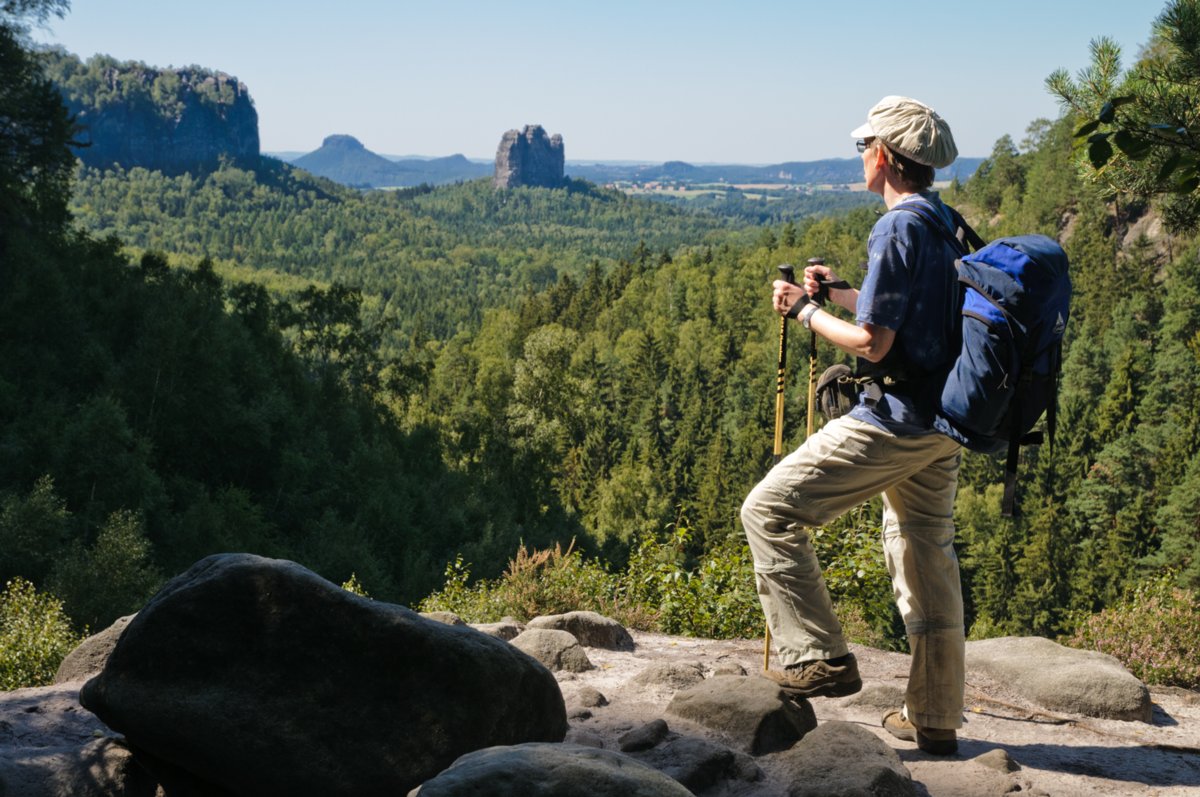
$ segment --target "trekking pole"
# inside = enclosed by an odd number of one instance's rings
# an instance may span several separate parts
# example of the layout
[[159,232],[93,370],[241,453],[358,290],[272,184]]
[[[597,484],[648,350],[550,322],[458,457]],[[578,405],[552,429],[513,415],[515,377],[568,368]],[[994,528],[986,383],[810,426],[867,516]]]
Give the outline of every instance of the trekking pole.
[[[781,315],[780,324],[778,361],[777,370],[777,377],[773,455],[773,466],[778,464],[782,458],[783,452],[784,413],[785,401],[786,359],[787,317]],[[765,627],[764,642],[763,665],[764,672],[769,669],[770,645],[770,629],[768,623]],[[794,267],[790,264],[783,264],[777,267],[786,282],[794,284]]]
[[[815,331],[811,333],[809,356],[809,378],[807,400],[806,436],[812,436],[815,430],[815,415],[816,411],[815,402],[817,378],[817,336]],[[814,257],[807,261],[810,266],[824,265],[824,258]],[[817,298],[818,304],[820,303],[820,293]]]
[[[773,465],[777,465],[781,459],[783,454],[784,413],[785,399],[787,317],[783,315],[780,322],[779,347],[777,374],[777,382],[775,412],[775,422],[773,456]],[[794,284],[794,267],[790,264],[783,264],[777,267],[786,282]]]

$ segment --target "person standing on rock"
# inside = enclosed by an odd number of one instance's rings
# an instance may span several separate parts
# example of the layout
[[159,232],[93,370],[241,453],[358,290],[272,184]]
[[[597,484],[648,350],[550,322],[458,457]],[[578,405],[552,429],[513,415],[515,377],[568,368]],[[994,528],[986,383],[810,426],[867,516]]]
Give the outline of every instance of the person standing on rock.
[[[884,727],[898,738],[914,741],[925,752],[947,755],[957,751],[956,729],[962,726],[965,644],[961,582],[954,548],[953,506],[961,455],[959,444],[933,429],[943,379],[959,350],[956,251],[931,222],[904,207],[918,202],[954,231],[953,216],[931,188],[935,169],[949,165],[958,155],[949,126],[933,109],[908,97],[888,96],[869,111],[866,123],[854,131],[868,189],[883,198],[888,210],[875,225],[868,241],[868,265],[861,289],[855,290],[821,264],[805,268],[803,285],[775,281],[773,308],[858,359],[860,374],[871,374],[875,380],[850,413],[831,421],[775,466],[745,499],[740,515],[753,556],[758,591],[783,669],[764,673],[795,695],[837,697],[856,693],[862,685],[855,658],[849,651],[806,529],[824,525],[871,497],[883,494],[883,550],[911,648],[912,662],[904,707],[885,716]],[[832,303],[854,314],[855,324],[842,319],[812,301],[825,289]]]

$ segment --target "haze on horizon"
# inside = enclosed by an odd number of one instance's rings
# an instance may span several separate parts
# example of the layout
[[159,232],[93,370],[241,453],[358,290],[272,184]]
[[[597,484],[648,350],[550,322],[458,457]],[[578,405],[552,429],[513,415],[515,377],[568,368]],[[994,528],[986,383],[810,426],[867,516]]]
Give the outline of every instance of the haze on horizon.
[[1033,119],[1058,117],[1059,108],[1042,83],[1058,67],[1075,73],[1090,63],[1090,41],[1108,35],[1122,46],[1124,65],[1130,65],[1148,38],[1163,3],[1020,0],[999,4],[965,4],[942,0],[913,0],[902,5],[868,0],[849,5],[777,0],[691,0],[583,2],[534,7],[463,0],[432,2],[348,1],[338,6],[299,0],[285,7],[212,0],[200,8],[146,0],[74,0],[66,17],[34,32],[35,41],[61,46],[85,59],[98,52],[159,67],[195,64],[234,75],[247,85],[257,107],[263,152],[310,152],[332,133],[352,135],[377,154],[492,158],[503,131],[535,123],[563,136],[568,160],[763,164],[854,157],[849,131],[862,121],[868,108],[885,94],[904,93],[929,103],[951,123],[962,156],[986,156],[1002,134],[1020,142]]

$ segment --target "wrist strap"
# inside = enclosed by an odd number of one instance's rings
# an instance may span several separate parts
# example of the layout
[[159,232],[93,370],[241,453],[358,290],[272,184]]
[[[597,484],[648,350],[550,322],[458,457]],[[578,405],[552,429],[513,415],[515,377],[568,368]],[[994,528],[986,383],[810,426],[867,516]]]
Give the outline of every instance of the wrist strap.
[[802,297],[798,300],[790,307],[785,315],[786,318],[795,319],[801,312],[803,308],[811,304],[811,298],[806,294],[802,294]]

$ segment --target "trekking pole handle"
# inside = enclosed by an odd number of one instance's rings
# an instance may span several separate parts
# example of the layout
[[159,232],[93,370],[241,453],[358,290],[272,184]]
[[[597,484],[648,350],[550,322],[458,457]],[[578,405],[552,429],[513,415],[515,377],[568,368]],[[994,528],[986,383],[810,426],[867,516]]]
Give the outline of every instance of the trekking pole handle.
[[[826,300],[828,296],[828,281],[821,279],[817,279],[821,286],[816,296],[811,298],[818,306],[824,306]],[[825,266],[825,260],[821,257],[814,257],[807,260],[808,266]]]
[[777,267],[785,281],[791,284],[795,284],[795,275],[794,266],[788,262]]

